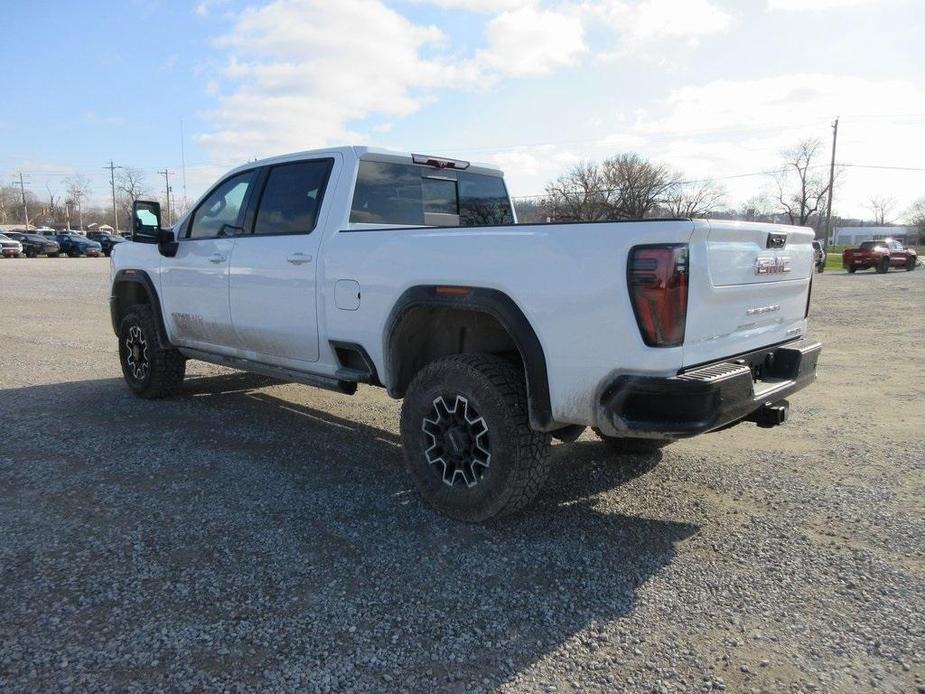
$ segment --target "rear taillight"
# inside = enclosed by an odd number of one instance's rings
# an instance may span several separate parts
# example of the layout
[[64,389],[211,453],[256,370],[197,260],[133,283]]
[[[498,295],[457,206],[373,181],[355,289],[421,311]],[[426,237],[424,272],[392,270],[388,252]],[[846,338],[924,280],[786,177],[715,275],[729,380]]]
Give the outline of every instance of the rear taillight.
[[684,339],[688,292],[688,246],[683,244],[637,246],[630,250],[627,275],[629,291],[636,319],[645,344],[652,347],[672,347],[681,345]]

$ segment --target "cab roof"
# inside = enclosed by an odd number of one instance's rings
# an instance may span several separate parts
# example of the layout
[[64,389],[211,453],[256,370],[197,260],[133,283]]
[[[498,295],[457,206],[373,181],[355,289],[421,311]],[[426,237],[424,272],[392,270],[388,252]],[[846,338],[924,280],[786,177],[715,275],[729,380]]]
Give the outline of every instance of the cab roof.
[[262,166],[288,162],[302,159],[340,154],[346,160],[364,160],[394,163],[403,163],[427,166],[424,160],[454,162],[466,165],[458,167],[473,173],[503,177],[503,171],[495,165],[487,163],[472,163],[462,160],[424,153],[414,153],[360,145],[340,146],[288,153],[246,163],[234,168],[231,172]]

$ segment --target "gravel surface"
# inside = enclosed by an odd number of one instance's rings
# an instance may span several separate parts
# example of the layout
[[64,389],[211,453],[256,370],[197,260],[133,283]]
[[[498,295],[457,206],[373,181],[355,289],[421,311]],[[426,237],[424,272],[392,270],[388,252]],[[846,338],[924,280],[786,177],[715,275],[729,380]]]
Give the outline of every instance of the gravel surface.
[[655,456],[613,456],[588,433],[575,444],[554,446],[552,480],[528,512],[489,527],[460,525],[424,508],[402,468],[397,432],[399,404],[365,386],[353,398],[192,363],[184,397],[151,403],[131,397],[121,380],[106,302],[109,263],[101,259],[0,260],[0,625],[0,690],[217,689],[471,691],[854,691],[925,692],[925,448],[920,435],[925,417],[922,306],[925,301],[925,272],[816,276],[812,333],[825,342],[817,386],[794,397],[791,422],[771,431],[746,425],[671,446]]

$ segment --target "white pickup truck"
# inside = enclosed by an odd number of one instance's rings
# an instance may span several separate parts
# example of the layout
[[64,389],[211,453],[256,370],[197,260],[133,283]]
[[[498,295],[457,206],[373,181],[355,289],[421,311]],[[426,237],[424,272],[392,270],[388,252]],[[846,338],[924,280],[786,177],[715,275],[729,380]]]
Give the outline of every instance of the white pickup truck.
[[197,359],[353,394],[359,382],[384,387],[392,397],[403,398],[401,432],[408,470],[427,503],[453,518],[479,522],[521,509],[535,496],[546,477],[551,437],[571,442],[588,426],[615,449],[657,448],[675,440],[749,421],[768,428],[785,421],[788,395],[812,383],[821,346],[805,338],[813,268],[812,232],[804,228],[688,219],[518,225],[500,169],[461,161],[358,147],[342,147],[287,155],[245,164],[224,176],[170,229],[162,229],[158,203],[139,201],[134,210],[134,242],[119,245],[112,256],[111,314],[125,380],[134,392],[149,399],[180,393],[187,359]]

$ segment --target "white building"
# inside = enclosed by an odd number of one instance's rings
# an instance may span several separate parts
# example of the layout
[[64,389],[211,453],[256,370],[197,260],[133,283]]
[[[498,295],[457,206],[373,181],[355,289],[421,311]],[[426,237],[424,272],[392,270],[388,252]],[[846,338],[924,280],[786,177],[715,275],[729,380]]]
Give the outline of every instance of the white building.
[[918,238],[919,232],[915,226],[857,226],[855,227],[836,227],[834,237],[834,244],[856,245],[864,241],[877,240],[888,238],[894,238],[900,241],[905,241],[907,237]]

